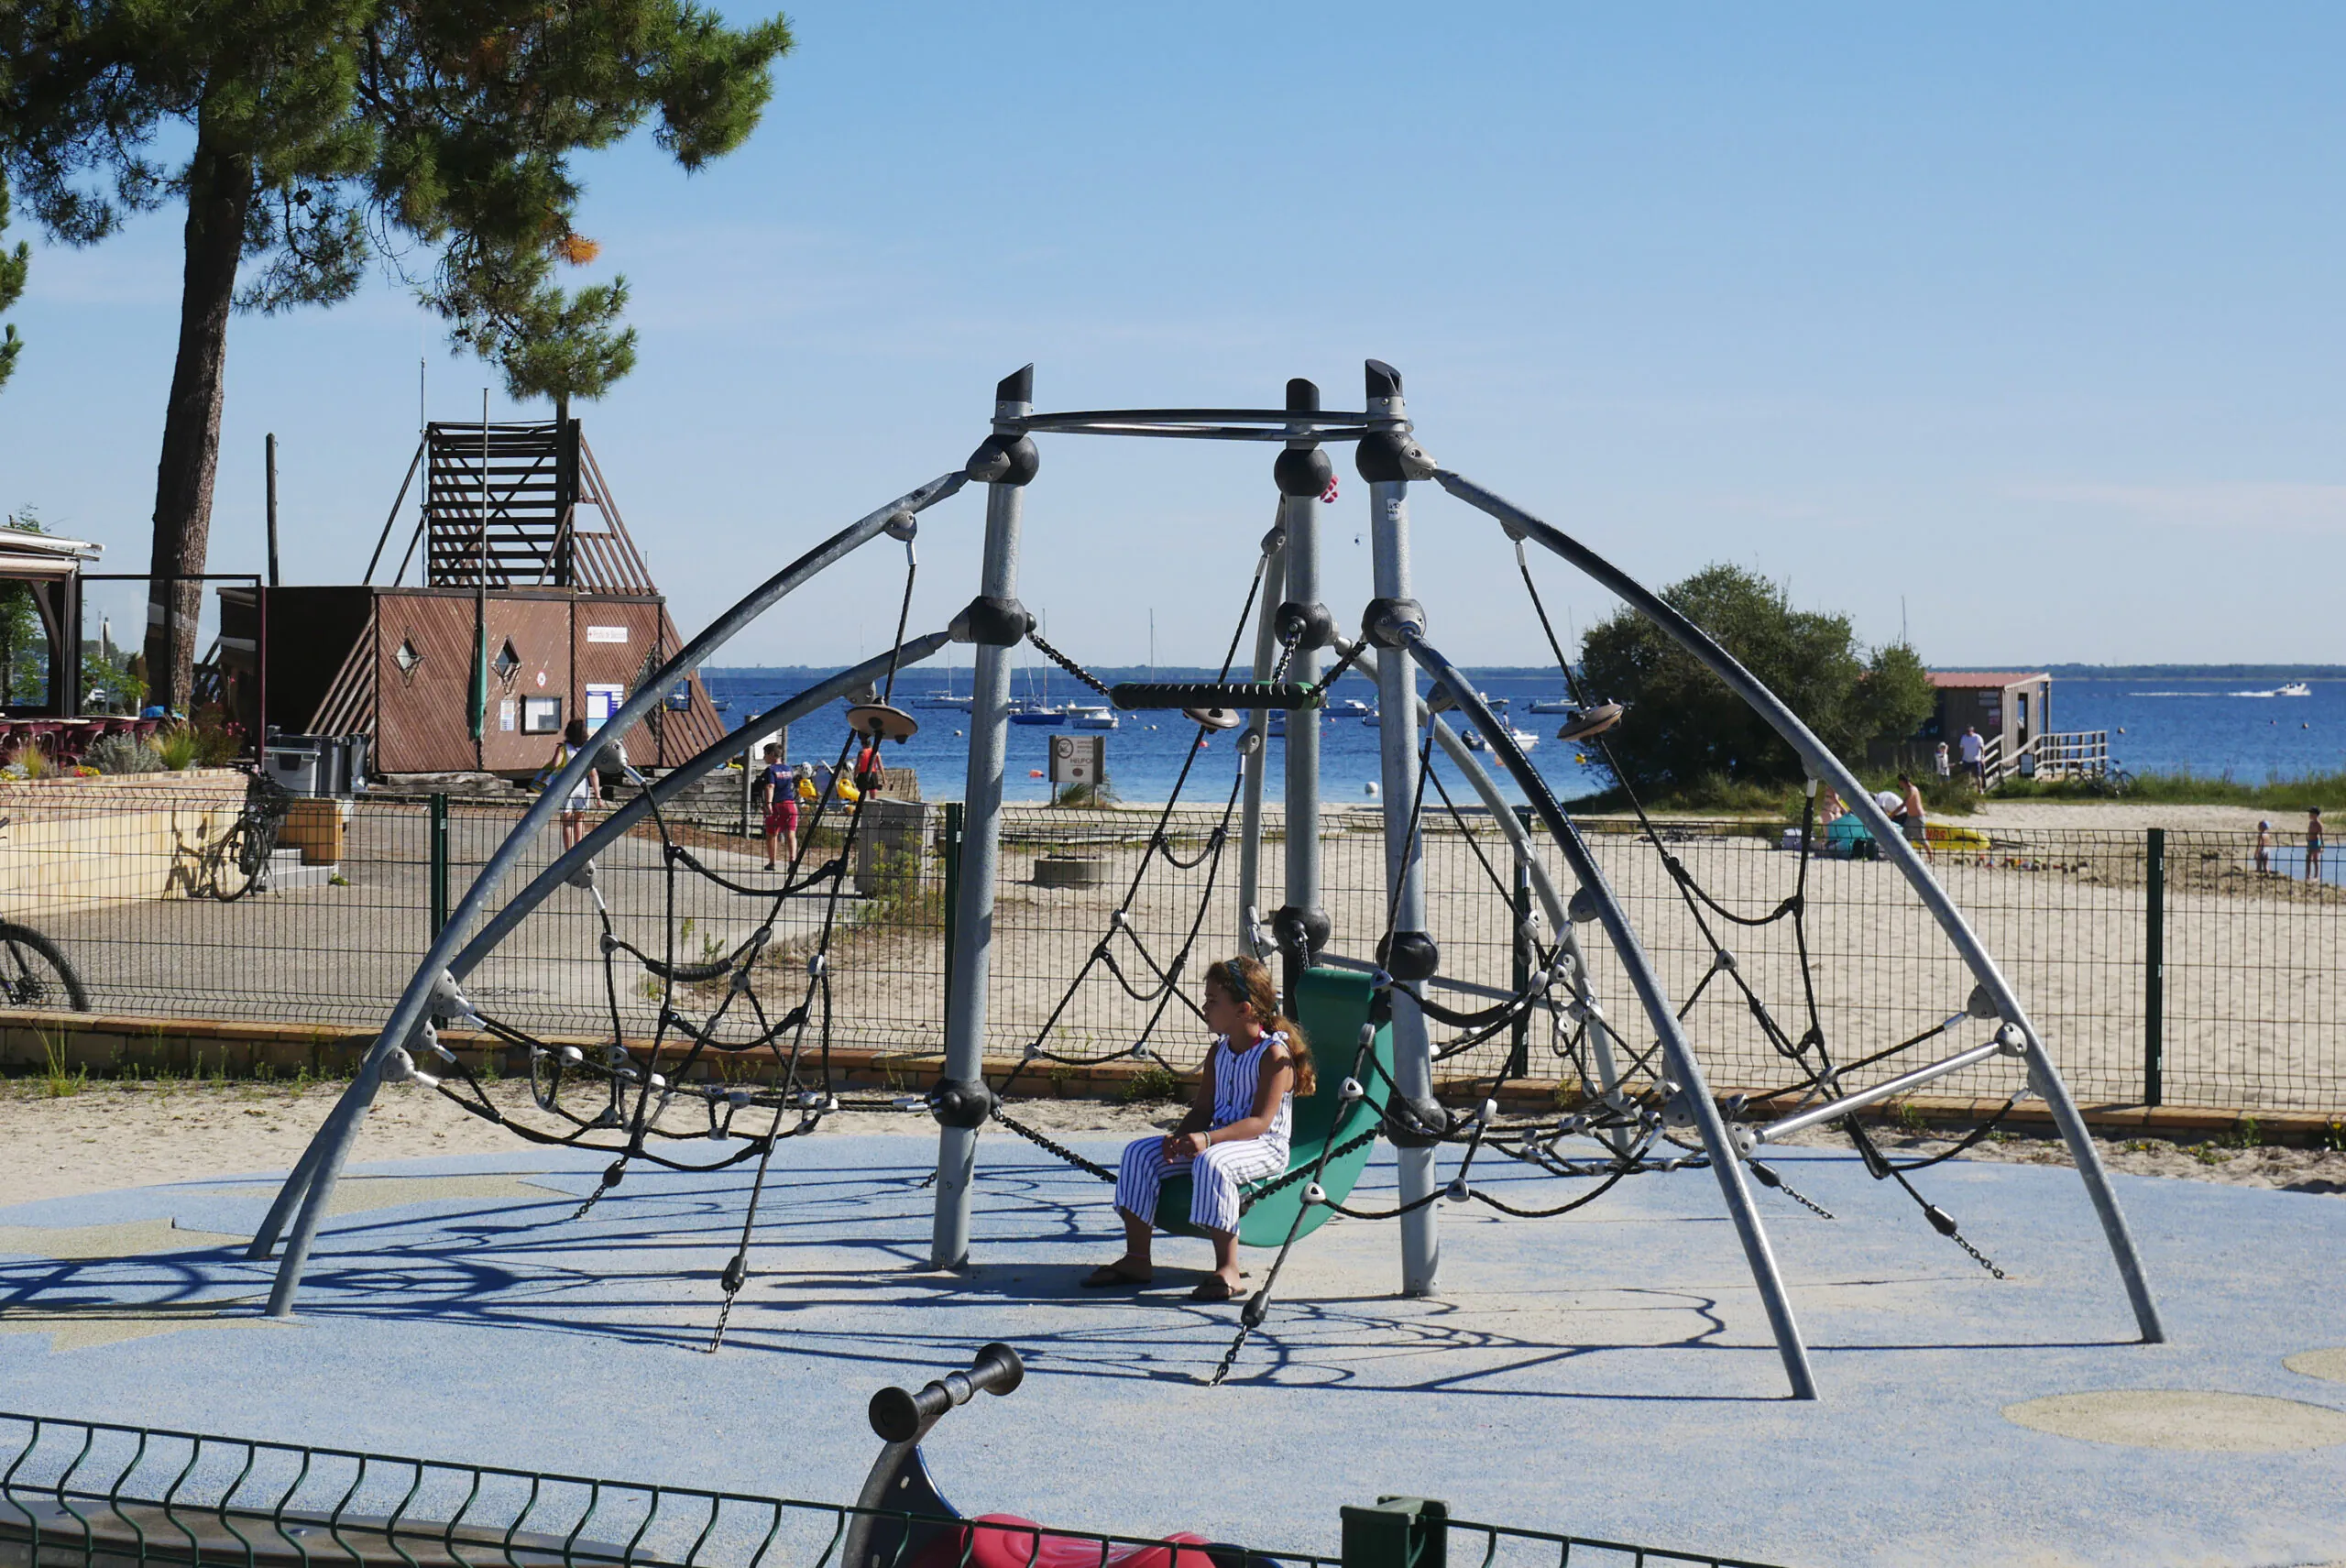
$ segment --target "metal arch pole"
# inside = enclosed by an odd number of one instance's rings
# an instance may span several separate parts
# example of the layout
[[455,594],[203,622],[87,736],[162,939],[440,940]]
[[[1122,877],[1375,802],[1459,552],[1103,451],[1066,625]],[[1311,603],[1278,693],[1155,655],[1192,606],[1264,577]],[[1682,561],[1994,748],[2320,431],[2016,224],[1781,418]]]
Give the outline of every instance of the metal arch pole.
[[[1423,932],[1426,926],[1422,837],[1411,831],[1411,806],[1418,789],[1415,671],[1406,659],[1383,660],[1378,671],[1381,780],[1384,800],[1387,897],[1393,932]],[[1411,593],[1406,478],[1382,477],[1365,439],[1357,453],[1369,494],[1374,591],[1379,600],[1406,601]],[[1397,988],[1391,994],[1396,1088],[1401,1097],[1416,1102],[1430,1099],[1432,1086],[1430,1036],[1424,1016],[1414,999]],[[1428,1296],[1437,1288],[1441,1255],[1434,1204],[1426,1201],[1401,1216],[1402,1294]],[[1398,1149],[1399,1200],[1404,1206],[1418,1202],[1434,1190],[1434,1149],[1428,1147]],[[1408,429],[1399,378],[1388,367],[1370,362],[1368,411],[1401,430]]]
[[[1244,727],[1233,732],[1242,750],[1242,784],[1238,876],[1238,928],[1240,950],[1261,959],[1255,935],[1255,916],[1260,913],[1261,830],[1266,758],[1267,710],[1251,710]],[[1268,680],[1276,655],[1276,610],[1284,590],[1288,555],[1283,531],[1276,525],[1264,541],[1265,567],[1252,670],[1255,681]]]
[[[891,657],[883,653],[816,685],[745,722],[718,743],[682,763],[626,801],[600,821],[480,927],[464,948],[449,960],[445,971],[458,981],[471,973],[530,913],[592,857],[650,815],[654,804],[663,805],[729,761],[734,744],[814,714],[832,701],[886,675]],[[290,1175],[247,1251],[248,1261],[269,1257],[294,1203],[306,1189],[321,1151],[334,1140],[322,1128]],[[950,642],[950,633],[938,632],[905,641],[896,663],[899,668],[924,662]],[[360,1095],[355,1086],[337,1104],[330,1117],[348,1120],[353,1105],[361,1115],[374,1088]]]
[[[559,812],[571,789],[596,763],[600,748],[584,748],[559,771],[477,876],[415,972],[347,1089],[288,1179],[270,1213],[280,1227],[299,1191],[301,1209],[272,1287],[268,1313],[275,1318],[291,1316],[295,1294],[334,1186],[377,1089],[384,1058],[415,1035],[466,926],[480,915],[501,880]],[[612,715],[613,733],[623,733],[659,703],[681,673],[697,666],[770,607],[883,531],[891,518],[903,511],[917,512],[956,493],[967,480],[954,472],[904,494],[835,534],[766,581],[690,641]]]
[[[1617,1097],[1619,1079],[1610,1027],[1595,1005],[1590,987],[1588,966],[1565,900],[1559,894],[1529,836],[1479,760],[1446,721],[1437,715],[1431,718],[1436,742],[1477,794],[1529,872],[1534,893],[1558,938],[1559,947],[1571,959],[1570,982],[1574,999],[1584,1010],[1600,1082],[1609,1103],[1621,1104]],[[1380,672],[1376,653],[1364,650],[1354,655],[1356,667],[1375,680]],[[1334,645],[1339,654],[1353,654],[1355,644],[1338,637]]]
[[1679,1086],[1677,1098],[1697,1128],[1770,1321],[1781,1359],[1796,1399],[1815,1399],[1818,1396],[1808,1357],[1766,1231],[1744,1178],[1743,1166],[1683,1029],[1628,920],[1574,826],[1505,727],[1456,668],[1423,641],[1412,641],[1408,651],[1471,717],[1555,837],[1573,872],[1590,898],[1661,1044],[1668,1073]]
[[1795,751],[1811,774],[1833,785],[1874,837],[1879,851],[1895,863],[2006,1020],[2020,1029],[2026,1042],[2029,1084],[2052,1110],[2105,1234],[2145,1343],[2165,1343],[2165,1332],[2133,1238],[2093,1142],[2064,1080],[2015,992],[1954,901],[1846,765],[1767,687],[1694,623],[1619,568],[1574,539],[1454,472],[1441,469],[1433,476],[1451,494],[1497,519],[1512,536],[1531,539],[1580,569],[1649,619],[1726,683]]
[[[946,1081],[962,1083],[981,1080],[1008,733],[1012,643],[981,641],[976,644],[965,791],[964,834],[958,876],[944,1035]],[[932,1227],[931,1266],[939,1270],[959,1269],[968,1262],[978,1128],[940,1124]],[[1011,472],[988,484],[980,596],[1016,602],[1024,487],[1031,473]],[[994,411],[996,438],[1009,439],[1017,433],[1003,422],[1020,420],[1032,411],[1032,366],[998,383]]]

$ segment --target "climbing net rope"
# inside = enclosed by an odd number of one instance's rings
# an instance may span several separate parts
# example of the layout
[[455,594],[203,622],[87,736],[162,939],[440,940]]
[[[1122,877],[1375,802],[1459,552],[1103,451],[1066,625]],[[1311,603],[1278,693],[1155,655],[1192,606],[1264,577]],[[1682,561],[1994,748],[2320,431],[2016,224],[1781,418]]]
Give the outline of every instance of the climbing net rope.
[[[554,1043],[488,1008],[475,1007],[476,1022],[497,1039],[527,1051],[533,1103],[556,1124],[554,1131],[507,1115],[475,1072],[426,1032],[425,1044],[445,1070],[417,1076],[466,1111],[538,1145],[596,1150],[614,1157],[571,1219],[584,1217],[639,1161],[672,1171],[706,1173],[757,1161],[736,1250],[721,1276],[724,1299],[708,1350],[720,1348],[733,1302],[749,1277],[749,1248],[777,1146],[812,1133],[834,1112],[917,1109],[921,1101],[845,1099],[835,1091],[832,1058],[834,1008],[831,958],[874,790],[879,726],[849,729],[785,865],[772,883],[759,883],[714,867],[693,850],[641,774],[627,769],[660,844],[662,936],[655,951],[624,934],[589,862],[572,881],[590,897],[597,922],[602,997],[610,1033],[599,1048]],[[724,949],[691,959],[678,951],[687,924],[679,918],[680,888],[691,878],[740,900],[752,913],[748,933]],[[877,707],[889,712],[918,566],[910,538],[894,643]],[[623,977],[641,977],[656,1005],[648,1040],[631,1036],[622,1003]],[[812,931],[785,939],[778,934],[786,912],[806,898],[821,901]],[[693,1157],[688,1145],[723,1146],[724,1153]],[[846,792],[835,782],[853,776],[863,787]],[[585,1107],[565,1099],[571,1091],[584,1091]],[[807,863],[819,844],[829,851],[817,864]]]

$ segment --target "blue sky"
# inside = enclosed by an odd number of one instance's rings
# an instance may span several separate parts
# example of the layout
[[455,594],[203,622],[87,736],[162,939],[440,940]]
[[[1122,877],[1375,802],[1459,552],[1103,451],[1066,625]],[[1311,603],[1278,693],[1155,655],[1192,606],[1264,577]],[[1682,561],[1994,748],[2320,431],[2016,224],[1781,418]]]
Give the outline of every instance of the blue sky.
[[[641,368],[583,418],[631,527],[687,629],[827,531],[961,460],[983,432],[994,379],[1032,359],[1043,406],[1269,402],[1299,373],[1355,407],[1365,356],[1401,367],[1421,438],[1436,455],[1661,583],[1723,558],[1752,565],[1880,641],[1906,627],[1932,662],[2338,660],[2330,588],[2346,566],[2346,476],[2341,449],[2341,10],[2315,6],[1090,5],[817,4],[789,8],[798,36],[764,126],[744,151],[688,180],[643,144],[585,161],[583,228],[633,285]],[[259,564],[262,434],[280,434],[289,579],[356,580],[412,448],[421,351],[434,418],[473,417],[488,376],[384,280],[346,307],[234,324],[213,565]],[[1266,448],[1048,439],[1029,502],[1025,597],[1071,652],[1103,663],[1142,660],[1151,609],[1166,662],[1217,656],[1274,503]],[[110,566],[143,568],[177,306],[176,213],[91,252],[40,251],[17,322],[28,346],[0,403],[0,499],[107,545]],[[1416,510],[1420,591],[1444,650],[1469,663],[1535,663],[1538,635],[1496,529],[1428,488]],[[737,641],[724,662],[820,663],[878,649],[893,623],[900,561],[873,552]],[[915,624],[938,624],[972,592],[981,505],[970,496],[929,514]],[[1349,620],[1368,592],[1364,492],[1345,455],[1332,529],[1331,600]],[[1608,602],[1549,564],[1552,599],[1583,626]]]

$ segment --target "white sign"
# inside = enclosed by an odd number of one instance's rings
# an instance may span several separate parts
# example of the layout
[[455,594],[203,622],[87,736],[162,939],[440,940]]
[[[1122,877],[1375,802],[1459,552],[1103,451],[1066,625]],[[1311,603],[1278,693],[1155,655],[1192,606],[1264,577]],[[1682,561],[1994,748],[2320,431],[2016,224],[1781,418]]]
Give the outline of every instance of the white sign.
[[515,698],[506,697],[499,701],[499,726],[502,732],[511,732],[516,731],[518,720],[518,703]]
[[591,643],[606,643],[625,644],[629,640],[627,628],[623,625],[590,625],[586,628],[586,641]]
[[601,727],[616,710],[625,703],[625,687],[619,685],[588,684],[585,689],[586,711],[585,716],[590,727]]
[[1053,736],[1050,740],[1049,782],[1055,784],[1097,784],[1105,778],[1104,760],[1105,736],[1098,734]]

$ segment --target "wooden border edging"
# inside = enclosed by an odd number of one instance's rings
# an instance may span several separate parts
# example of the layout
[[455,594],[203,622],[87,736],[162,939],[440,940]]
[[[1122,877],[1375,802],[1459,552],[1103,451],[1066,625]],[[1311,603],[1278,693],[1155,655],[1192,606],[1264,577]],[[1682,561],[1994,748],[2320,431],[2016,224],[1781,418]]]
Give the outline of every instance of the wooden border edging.
[[[320,1080],[347,1076],[374,1037],[374,1031],[339,1026],[0,1010],[0,1072],[39,1073],[53,1068],[106,1077],[131,1067],[150,1074],[159,1069],[183,1078],[285,1079],[306,1072]],[[2173,1138],[2253,1134],[2257,1141],[2285,1145],[2346,1141],[2346,1112],[2264,1111],[2112,1103],[2083,1108],[2088,1124],[2104,1131]],[[833,1047],[834,1080],[842,1088],[915,1093],[933,1080],[942,1061],[941,1047],[896,1049]],[[1125,1097],[1136,1080],[1162,1069],[1126,1059],[1082,1066],[1035,1063],[1019,1079],[1025,1096],[1115,1101]],[[1959,1096],[1916,1096],[1882,1103],[1862,1113],[1870,1121],[1974,1124],[1992,1114],[2004,1102]],[[500,1077],[519,1076],[527,1067],[523,1051],[480,1032],[444,1031],[441,1041],[477,1071],[492,1059]],[[1499,1097],[1504,1109],[1525,1113],[1555,1109],[1562,1086],[1558,1080],[1524,1080],[1510,1083]],[[1748,1110],[1761,1118],[1788,1113],[1800,1103],[1792,1096],[1752,1098]],[[2050,1113],[2040,1101],[2027,1101],[2006,1119],[2025,1127],[2050,1124]],[[701,1064],[695,1076],[716,1078],[726,1065],[763,1065],[761,1055]],[[1461,1078],[1436,1083],[1449,1096],[1476,1092],[1484,1080]],[[600,1049],[600,1036],[547,1036],[547,1043]],[[997,1082],[1017,1065],[1014,1058],[995,1058],[986,1060],[987,1075]]]

